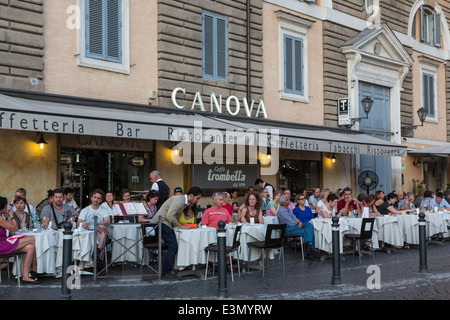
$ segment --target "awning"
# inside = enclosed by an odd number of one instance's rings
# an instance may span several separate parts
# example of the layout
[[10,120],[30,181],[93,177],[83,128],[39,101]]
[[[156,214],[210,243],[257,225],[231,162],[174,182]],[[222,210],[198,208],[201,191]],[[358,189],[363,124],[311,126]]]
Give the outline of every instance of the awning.
[[[248,128],[256,127],[256,131],[260,133],[258,137],[260,145],[285,149],[310,151],[334,153],[355,154],[381,156],[405,156],[407,152],[407,147],[370,136],[359,131],[347,130],[341,132],[325,127],[318,129],[307,129],[279,127],[269,125],[265,125],[258,128],[254,124],[242,123],[226,120],[221,120],[230,124],[235,122],[235,125],[244,126]],[[267,130],[267,135],[261,134],[261,130]]]
[[447,145],[443,145],[429,148],[419,149],[408,148],[408,153],[412,154],[427,155],[435,156],[446,157],[450,155],[450,144],[445,144]]
[[20,130],[42,132],[157,140],[231,144],[254,144],[275,148],[321,152],[383,156],[405,156],[407,147],[369,136],[362,132],[321,126],[300,125],[295,123],[242,117],[231,117],[205,112],[198,112],[166,107],[159,107],[103,101],[99,103],[92,99],[72,98],[69,103],[59,101],[67,101],[68,99],[40,93],[38,99],[28,98],[34,94],[28,93],[27,98],[19,97],[16,92],[14,96],[7,94],[0,94],[0,129]]

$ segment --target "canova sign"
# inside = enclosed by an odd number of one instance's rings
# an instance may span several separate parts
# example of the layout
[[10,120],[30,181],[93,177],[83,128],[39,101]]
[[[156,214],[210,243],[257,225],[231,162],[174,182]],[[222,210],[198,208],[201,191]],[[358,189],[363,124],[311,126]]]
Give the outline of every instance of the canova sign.
[[[218,113],[222,113],[225,111],[232,115],[238,115],[240,111],[241,107],[241,103],[239,99],[235,96],[230,96],[226,98],[225,103],[225,108],[223,108],[223,98],[221,94],[217,97],[215,93],[212,92],[210,95],[210,112],[214,112],[215,109]],[[242,105],[244,109],[245,113],[248,117],[259,117],[260,113],[264,118],[267,118],[267,114],[265,108],[264,103],[262,99],[259,100],[257,109],[255,114],[253,115],[255,107],[255,100],[251,101],[250,106],[245,96],[242,100]],[[196,91],[195,95],[192,102],[191,109],[192,110],[199,106],[201,111],[206,111],[200,91]],[[181,91],[184,95],[186,92],[185,88],[177,87],[172,92],[171,99],[174,106],[180,109],[184,109],[186,105],[180,105],[177,101],[177,93]]]

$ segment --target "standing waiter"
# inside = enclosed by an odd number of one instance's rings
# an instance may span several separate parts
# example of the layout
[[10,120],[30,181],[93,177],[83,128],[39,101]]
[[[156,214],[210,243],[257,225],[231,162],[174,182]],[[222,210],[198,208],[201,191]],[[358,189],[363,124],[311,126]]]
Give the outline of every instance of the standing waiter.
[[159,196],[158,200],[156,204],[157,210],[159,210],[162,205],[169,197],[170,193],[170,189],[168,185],[163,181],[159,172],[155,170],[149,174],[150,179],[152,183],[151,190],[154,190],[158,192]]

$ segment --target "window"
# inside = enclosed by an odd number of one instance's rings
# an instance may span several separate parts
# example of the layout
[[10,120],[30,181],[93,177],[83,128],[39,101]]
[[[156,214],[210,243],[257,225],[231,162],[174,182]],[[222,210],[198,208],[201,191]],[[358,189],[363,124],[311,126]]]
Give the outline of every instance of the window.
[[[417,31],[420,35],[420,41],[438,47],[442,47],[441,18],[441,13],[435,13],[430,9],[422,6],[418,11],[418,15],[414,22],[413,31],[415,35]],[[415,25],[416,21],[419,21],[420,26],[416,29]]]
[[86,56],[90,58],[116,62],[120,63],[122,61],[121,38],[121,0],[88,0],[86,8]]
[[202,54],[203,76],[205,78],[223,81],[228,81],[228,22],[226,18],[210,13],[203,12],[202,17]]
[[292,37],[284,34],[283,47],[284,45],[284,90],[285,92],[303,95],[303,43],[301,39]]
[[286,12],[280,10],[276,12],[279,21],[280,31],[280,92],[280,98],[300,102],[309,102],[308,93],[308,40],[307,31],[314,23],[314,21]]
[[129,0],[80,0],[80,10],[81,16],[85,18],[81,20],[81,27],[79,33],[79,58],[78,62],[80,66],[102,69],[115,72],[125,73],[130,74],[129,51]]
[[425,71],[422,75],[423,98],[423,106],[427,111],[427,119],[437,119],[436,116],[435,90],[435,77],[433,74],[425,73]]

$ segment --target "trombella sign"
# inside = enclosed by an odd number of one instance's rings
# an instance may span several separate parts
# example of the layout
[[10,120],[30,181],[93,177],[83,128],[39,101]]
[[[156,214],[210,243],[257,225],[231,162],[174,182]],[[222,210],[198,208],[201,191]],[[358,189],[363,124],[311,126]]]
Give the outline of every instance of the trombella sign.
[[[171,155],[172,161],[175,165],[184,164],[201,164],[212,165],[257,164],[259,159],[261,164],[261,175],[272,175],[278,173],[279,163],[279,149],[270,145],[270,140],[273,138],[278,139],[279,130],[275,129],[268,130],[266,129],[249,129],[245,130],[241,129],[226,130],[212,129],[203,130],[201,121],[195,121],[193,132],[185,128],[177,128],[169,127],[168,134],[168,140],[179,142],[173,147]],[[205,171],[206,180],[211,179],[211,182],[215,180],[219,182],[224,179],[232,180],[239,185],[250,177],[242,168],[231,170],[229,166],[224,166],[220,167],[215,167],[209,171]]]

